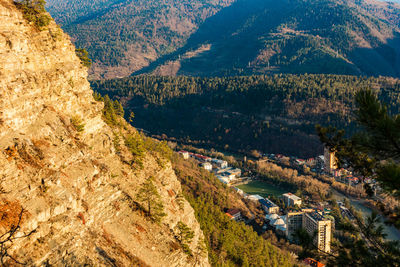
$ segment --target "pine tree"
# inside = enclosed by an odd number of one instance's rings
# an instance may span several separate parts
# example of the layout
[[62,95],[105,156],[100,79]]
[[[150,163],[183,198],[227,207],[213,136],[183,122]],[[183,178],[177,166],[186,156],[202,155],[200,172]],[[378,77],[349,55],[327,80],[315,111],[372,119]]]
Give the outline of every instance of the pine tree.
[[179,221],[176,227],[175,227],[177,231],[177,235],[178,241],[180,241],[182,243],[191,243],[192,240],[194,236],[194,231],[193,231],[184,223],[180,221]]
[[[335,152],[338,159],[339,166],[347,166],[353,168],[355,172],[360,174],[365,177],[372,177],[377,180],[382,188],[387,192],[400,199],[400,114],[391,115],[387,106],[382,104],[377,97],[372,91],[367,90],[356,93],[356,101],[357,109],[355,113],[357,122],[359,126],[359,131],[349,138],[345,138],[345,131],[336,129],[332,127],[325,128],[317,126],[318,133],[322,142],[326,144],[331,150]],[[367,193],[372,194],[372,189],[366,186]]]
[[[382,104],[374,93],[368,90],[361,90],[356,95],[356,121],[360,127],[360,131],[346,139],[344,130],[338,130],[332,127],[325,128],[317,126],[318,133],[322,142],[337,154],[338,166],[346,166],[364,177],[373,177],[385,191],[400,199],[400,114],[394,115],[390,114],[387,106]],[[399,242],[386,241],[382,226],[379,223],[379,218],[375,213],[364,222],[360,216],[355,216],[356,224],[343,224],[345,232],[350,236],[338,244],[336,250],[338,256],[331,256],[330,264],[338,266],[400,266],[400,253]],[[365,183],[365,188],[368,194],[372,194],[371,188]]]
[[163,210],[164,210],[164,207],[162,203],[160,194],[158,193],[157,189],[153,183],[154,178],[150,177],[146,182],[144,182],[137,195],[137,199],[141,202],[142,202],[146,211],[148,215],[152,220],[156,222],[160,222],[162,218],[166,215]]
[[179,221],[176,226],[175,229],[176,233],[177,231],[176,237],[180,243],[184,251],[191,256],[194,255],[189,247],[190,242],[191,243],[194,236],[194,231],[184,223],[181,221]]

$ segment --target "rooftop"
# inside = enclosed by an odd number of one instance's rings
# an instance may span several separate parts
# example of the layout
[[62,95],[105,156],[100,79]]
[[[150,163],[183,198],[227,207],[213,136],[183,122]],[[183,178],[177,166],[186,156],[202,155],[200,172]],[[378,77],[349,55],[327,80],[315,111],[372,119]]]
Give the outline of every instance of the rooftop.
[[228,209],[226,213],[232,216],[236,215],[241,212],[240,211],[239,209]]
[[301,198],[289,192],[290,193],[286,193],[282,195],[286,197],[287,197],[296,201],[297,200],[301,200]]
[[259,199],[260,204],[265,206],[269,208],[273,207],[277,207],[277,205],[268,199],[266,198],[264,199]]
[[316,212],[310,212],[312,213],[307,213],[307,215],[316,221],[326,221],[330,219],[328,219],[323,217],[323,216]]

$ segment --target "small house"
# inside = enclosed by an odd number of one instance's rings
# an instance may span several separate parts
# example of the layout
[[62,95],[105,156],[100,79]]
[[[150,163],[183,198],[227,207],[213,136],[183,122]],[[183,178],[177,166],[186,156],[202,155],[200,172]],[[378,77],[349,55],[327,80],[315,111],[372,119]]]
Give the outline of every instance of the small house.
[[201,165],[204,169],[208,171],[212,171],[212,164],[208,162],[204,162],[206,163],[202,163]]
[[226,214],[232,219],[236,220],[236,221],[241,219],[241,214],[240,210],[236,209],[231,209],[227,210]]
[[189,152],[185,151],[180,151],[178,152],[184,159],[188,159],[190,155],[189,156]]

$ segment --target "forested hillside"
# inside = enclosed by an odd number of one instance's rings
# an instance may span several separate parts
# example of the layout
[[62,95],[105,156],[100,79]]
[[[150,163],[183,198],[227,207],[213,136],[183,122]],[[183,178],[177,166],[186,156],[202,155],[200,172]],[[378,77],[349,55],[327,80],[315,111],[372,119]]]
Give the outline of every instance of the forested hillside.
[[[229,208],[235,208],[240,209],[242,214],[247,217],[254,217],[258,215],[257,221],[264,217],[258,208],[256,204],[248,200],[244,200],[239,194],[224,185],[211,174],[198,166],[198,162],[191,160],[185,160],[176,154],[172,160],[173,167],[181,183],[184,196],[190,203],[194,209],[197,220],[199,221],[205,237],[205,241],[208,250],[209,260],[212,266],[255,266],[259,267],[280,266],[296,266],[294,260],[287,251],[279,249],[271,244],[270,240],[264,238],[256,233],[251,226],[247,225],[243,222],[237,222],[229,218],[223,211]],[[289,250],[289,246],[284,248]]]
[[[311,73],[400,76],[400,47],[399,30],[400,6],[383,2],[342,0],[285,0],[281,1],[265,0],[239,0],[204,22],[197,32],[192,34],[184,48],[157,61],[151,67],[137,73],[152,72],[163,75],[173,75],[177,74],[190,75],[222,76],[227,75],[244,75],[258,73]],[[207,47],[207,50],[198,51],[199,47]]]
[[109,78],[121,76],[126,76],[143,67],[160,56],[171,53],[177,48],[183,45],[186,40],[206,18],[211,16],[229,4],[233,0],[206,0],[178,1],[168,0],[164,1],[152,0],[73,0],[69,1],[57,0],[48,0],[47,9],[66,32],[70,34],[77,47],[83,47],[87,49],[94,62],[90,73],[92,78]]
[[169,75],[219,76],[276,73],[310,73],[400,76],[400,41],[399,37],[400,13],[400,5],[392,2],[349,0],[217,0],[174,1],[114,0],[75,0],[71,1],[49,0],[48,10],[71,36],[77,46],[86,48],[94,62],[91,71],[91,79],[122,77],[135,73],[151,73]]
[[273,76],[247,76],[212,78],[139,76],[103,81],[92,82],[93,89],[121,100],[124,106],[135,114],[134,122],[137,127],[147,130],[154,134],[164,134],[177,138],[182,142],[192,143],[236,151],[257,149],[265,152],[278,153],[308,157],[323,152],[315,131],[315,124],[334,125],[352,129],[353,96],[358,89],[369,88],[375,90],[384,101],[389,104],[394,112],[399,112],[400,90],[400,80],[388,78],[361,78],[354,76],[322,75],[275,75]]

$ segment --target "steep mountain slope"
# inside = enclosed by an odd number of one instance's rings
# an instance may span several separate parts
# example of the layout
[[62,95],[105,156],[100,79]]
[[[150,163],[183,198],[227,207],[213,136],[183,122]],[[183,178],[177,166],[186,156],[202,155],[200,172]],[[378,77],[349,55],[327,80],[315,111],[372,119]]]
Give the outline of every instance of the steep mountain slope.
[[121,76],[126,76],[137,70],[142,68],[162,55],[170,53],[183,45],[187,39],[205,19],[211,16],[224,7],[230,4],[234,0],[208,0],[180,1],[168,0],[164,1],[152,0],[97,0],[93,1],[83,0],[64,1],[60,0],[48,0],[48,10],[62,26],[65,31],[70,34],[77,46],[87,48],[94,63],[90,73],[91,78],[111,78]]
[[[198,256],[196,262],[183,250],[175,236],[177,222],[184,222],[193,232],[193,240],[188,246],[193,251],[202,243],[203,235],[192,208],[184,199],[177,200],[181,187],[169,162],[156,152],[145,151],[139,168],[138,160],[129,150],[133,150],[140,137],[134,129],[121,121],[123,127],[118,128],[109,126],[102,119],[102,103],[94,100],[87,78],[87,70],[82,66],[68,37],[52,21],[48,27],[41,31],[28,24],[11,0],[0,0],[0,195],[0,234],[2,243],[7,235],[2,235],[18,223],[18,214],[24,209],[21,224],[14,237],[21,237],[13,242],[3,242],[0,250],[2,264],[12,264],[11,255],[17,260],[30,266],[54,265],[61,266],[194,266],[209,266],[206,252]],[[151,176],[164,209],[165,215],[159,224],[150,220],[136,195]],[[130,134],[129,142],[123,139],[116,145],[116,132]],[[29,237],[21,238],[23,234],[35,230]]]
[[164,75],[184,74],[189,75],[228,75],[260,73],[319,73],[400,76],[400,33],[399,28],[400,6],[396,4],[372,1],[334,0],[287,0],[281,1],[265,0],[240,0],[206,20],[188,40],[184,48],[157,61],[148,68],[136,73],[151,72]]
[[[400,13],[400,5],[396,3],[371,0],[366,1],[354,0],[287,0],[281,1],[265,0],[223,0],[215,1],[207,0],[186,1],[98,0],[94,1],[80,0],[69,1],[49,0],[49,10],[70,34],[77,45],[87,48],[95,63],[91,70],[91,77],[95,79],[128,76],[132,71],[136,74],[153,72],[157,74],[168,75],[184,74],[193,75],[229,75],[263,73],[327,73],[340,74],[400,76],[399,37]],[[154,63],[147,67],[150,62]]]

